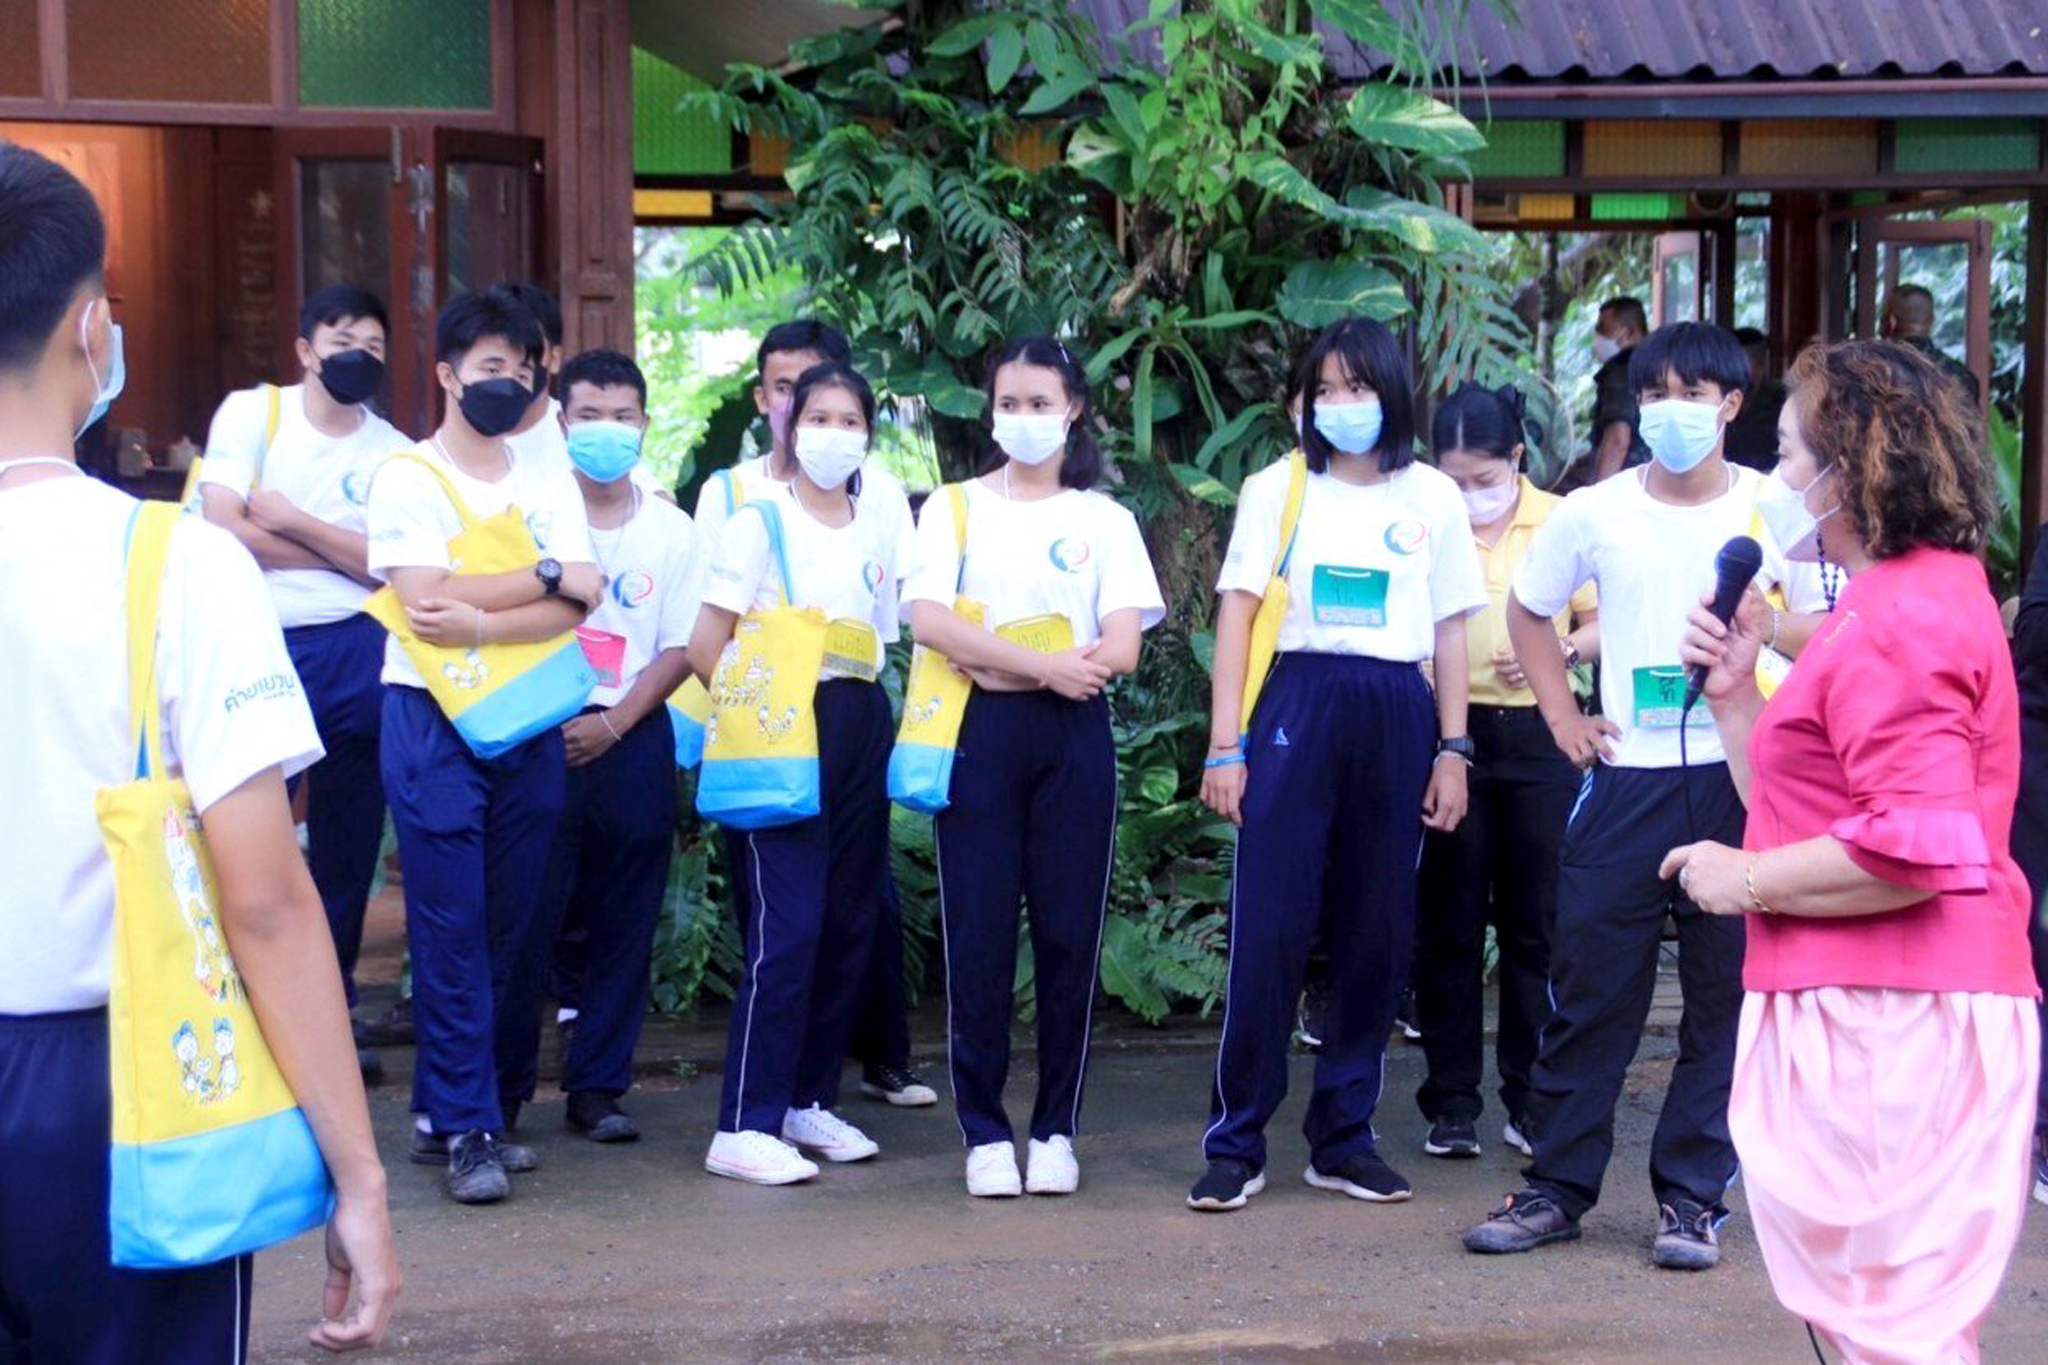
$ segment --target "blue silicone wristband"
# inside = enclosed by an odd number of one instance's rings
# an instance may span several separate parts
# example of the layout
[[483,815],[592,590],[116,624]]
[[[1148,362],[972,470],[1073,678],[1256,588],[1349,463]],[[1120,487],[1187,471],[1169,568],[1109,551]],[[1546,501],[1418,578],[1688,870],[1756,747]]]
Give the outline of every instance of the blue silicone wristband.
[[1216,757],[1206,758],[1203,765],[1205,769],[1218,769],[1233,766],[1243,765],[1246,760],[1242,753]]

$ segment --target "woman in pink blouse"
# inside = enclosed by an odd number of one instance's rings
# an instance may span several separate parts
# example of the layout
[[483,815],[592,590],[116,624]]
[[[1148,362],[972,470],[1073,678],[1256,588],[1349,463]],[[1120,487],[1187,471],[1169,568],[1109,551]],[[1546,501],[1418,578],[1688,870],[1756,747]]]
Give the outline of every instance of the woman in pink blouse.
[[1877,1365],[1977,1362],[1976,1330],[2002,1278],[2026,1207],[2039,1033],[2026,929],[2031,897],[2007,849],[2020,761],[2015,682],[1996,604],[1976,554],[1998,511],[1974,410],[1954,382],[1913,350],[1861,340],[1807,351],[1792,370],[1793,394],[1780,417],[1778,483],[1763,510],[1791,559],[1823,557],[1849,572],[1848,587],[1768,707],[1755,687],[1754,666],[1770,617],[1760,603],[1747,603],[1731,629],[1696,611],[1687,640],[1686,661],[1710,667],[1706,693],[1749,810],[1744,850],[1706,842],[1673,850],[1664,866],[1704,911],[1748,917],[1744,1004],[1729,1115],[1757,1237],[1778,1296],[1850,1362]]

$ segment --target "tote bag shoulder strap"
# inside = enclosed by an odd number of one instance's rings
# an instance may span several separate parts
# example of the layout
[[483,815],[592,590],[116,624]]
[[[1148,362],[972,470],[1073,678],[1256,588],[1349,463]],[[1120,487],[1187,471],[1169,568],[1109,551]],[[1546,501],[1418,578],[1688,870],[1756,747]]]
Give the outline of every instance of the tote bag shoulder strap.
[[126,545],[125,600],[130,712],[139,779],[162,775],[160,704],[156,675],[156,642],[162,587],[171,535],[183,509],[174,503],[141,501],[131,515]]
[[737,476],[736,470],[729,468],[718,471],[716,476],[720,481],[724,493],[728,518],[736,512],[746,501],[744,488]]
[[964,572],[968,530],[968,503],[964,483],[947,484],[945,490],[953,517],[956,549],[956,596],[964,584]]
[[261,485],[263,470],[280,428],[282,408],[281,389],[278,385],[265,383],[262,387],[266,400],[266,419],[264,437],[259,452],[251,483],[252,492]]
[[794,605],[793,589],[780,512],[773,504],[755,501],[744,504],[739,510],[756,512],[762,518],[779,573],[781,590],[784,605]]
[[425,469],[439,484],[465,530],[477,524],[477,519],[444,471],[433,462],[411,452],[400,452],[387,457],[386,464],[398,461],[409,461]]
[[1289,457],[1290,470],[1288,491],[1280,525],[1279,549],[1272,576],[1280,577],[1285,575],[1292,555],[1304,502],[1308,472],[1304,454],[1297,449]]

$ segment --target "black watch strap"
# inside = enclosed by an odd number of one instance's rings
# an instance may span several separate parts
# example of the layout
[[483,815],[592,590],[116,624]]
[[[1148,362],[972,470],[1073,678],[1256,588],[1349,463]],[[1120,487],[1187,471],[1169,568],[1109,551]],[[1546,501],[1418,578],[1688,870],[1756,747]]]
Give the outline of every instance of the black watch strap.
[[1439,740],[1437,747],[1438,754],[1450,754],[1470,762],[1476,758],[1476,745],[1469,736],[1459,736]]

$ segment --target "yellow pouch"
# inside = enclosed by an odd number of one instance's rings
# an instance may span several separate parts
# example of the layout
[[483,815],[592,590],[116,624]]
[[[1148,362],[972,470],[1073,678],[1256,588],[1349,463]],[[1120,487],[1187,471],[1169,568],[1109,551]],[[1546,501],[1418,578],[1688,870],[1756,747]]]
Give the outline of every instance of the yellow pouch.
[[[413,636],[403,603],[388,585],[372,595],[363,608],[397,639],[439,706],[477,757],[489,759],[571,718],[584,707],[597,679],[572,629],[547,641],[446,646],[424,642]],[[439,482],[463,526],[447,544],[452,573],[483,575],[532,568],[541,554],[521,510],[513,505],[488,518],[476,518],[445,474],[432,462],[410,453],[390,457],[419,464]]]
[[[962,718],[973,690],[971,680],[953,667],[946,657],[921,645],[915,645],[905,686],[902,718],[888,768],[888,791],[892,800],[920,813],[936,813],[950,802],[950,781]],[[960,561],[953,612],[978,626],[986,619],[983,605],[958,593],[964,570],[968,512],[964,486],[954,483],[945,488],[953,513],[957,555]]]
[[878,633],[870,623],[848,618],[837,618],[829,623],[822,667],[839,676],[873,682],[880,676],[879,662],[880,648]]
[[1252,624],[1240,717],[1240,732],[1248,732],[1260,692],[1275,660],[1279,638],[1289,604],[1290,592],[1286,576],[1304,500],[1308,472],[1304,455],[1298,449],[1290,455],[1290,482],[1280,527],[1279,549],[1273,571]]
[[1008,641],[1043,654],[1055,654],[1075,649],[1075,637],[1071,621],[1062,614],[1052,613],[1025,618],[996,627],[995,634]]
[[131,525],[126,592],[131,715],[139,770],[134,781],[96,793],[95,809],[115,876],[115,910],[108,1018],[112,1099],[110,1223],[114,1264],[157,1269],[205,1264],[274,1245],[326,1220],[332,1204],[332,1185],[309,1126],[264,1040],[218,919],[219,889],[189,788],[165,769],[155,665],[158,608],[170,537],[182,510],[172,503],[144,503]]

